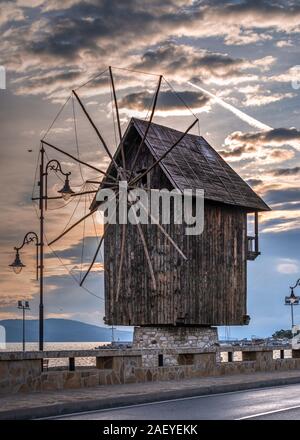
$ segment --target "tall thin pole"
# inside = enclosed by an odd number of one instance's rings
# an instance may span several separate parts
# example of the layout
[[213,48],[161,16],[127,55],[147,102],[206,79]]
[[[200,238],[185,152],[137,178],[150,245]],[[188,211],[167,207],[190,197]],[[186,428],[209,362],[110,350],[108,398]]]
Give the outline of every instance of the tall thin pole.
[[25,351],[25,308],[24,306],[22,307],[23,313],[23,351]]
[[42,144],[41,151],[40,176],[39,186],[40,190],[39,194],[40,196],[40,206],[39,204],[40,210],[40,293],[39,316],[39,350],[42,351],[44,347],[44,319],[43,296],[43,273],[44,265],[43,267],[44,235],[44,156],[45,150]]
[[294,318],[293,307],[293,303],[291,303],[291,313],[292,325],[292,329],[293,331],[294,323]]

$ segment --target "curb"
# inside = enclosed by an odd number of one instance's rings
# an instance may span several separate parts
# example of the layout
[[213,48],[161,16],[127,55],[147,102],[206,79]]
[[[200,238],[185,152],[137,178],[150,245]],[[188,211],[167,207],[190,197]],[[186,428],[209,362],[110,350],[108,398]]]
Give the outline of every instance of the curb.
[[235,391],[239,391],[300,383],[300,376],[298,377],[273,379],[256,381],[246,383],[215,385],[190,389],[174,390],[157,393],[157,392],[144,395],[119,396],[115,398],[96,399],[62,403],[51,405],[13,410],[0,411],[0,420],[21,420],[40,419],[66,415],[68,414],[116,408],[124,406],[169,400],[207,395],[226,393]]

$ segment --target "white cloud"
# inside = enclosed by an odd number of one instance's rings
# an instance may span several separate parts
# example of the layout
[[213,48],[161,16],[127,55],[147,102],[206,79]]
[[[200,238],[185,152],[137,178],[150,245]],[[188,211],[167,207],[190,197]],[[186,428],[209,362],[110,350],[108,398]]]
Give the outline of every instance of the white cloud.
[[299,270],[300,268],[298,260],[295,260],[286,258],[284,259],[280,259],[280,260],[277,264],[276,269],[279,273],[286,274],[292,274],[299,273]]

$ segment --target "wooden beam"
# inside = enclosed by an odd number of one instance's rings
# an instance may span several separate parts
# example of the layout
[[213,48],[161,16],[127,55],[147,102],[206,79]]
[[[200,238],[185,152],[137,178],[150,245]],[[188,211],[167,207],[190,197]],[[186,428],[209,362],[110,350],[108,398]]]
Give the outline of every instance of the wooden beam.
[[154,98],[153,104],[150,117],[144,134],[138,148],[131,167],[131,176],[142,147],[146,139],[149,130],[151,125],[155,110],[162,79],[162,75],[160,75],[158,85],[155,93]]
[[111,83],[115,107],[116,112],[118,129],[119,137],[120,143],[122,139],[122,135],[120,122],[118,105],[117,100],[113,76],[111,66],[109,66],[109,71]]
[[47,244],[50,246],[53,244],[69,232],[75,227],[83,221],[94,213],[98,209],[94,209],[87,214],[72,225],[63,232],[57,237],[49,243]]
[[139,204],[143,209],[149,216],[151,219],[153,224],[156,224],[162,233],[164,234],[167,239],[174,247],[181,256],[186,260],[187,260],[187,257],[186,256],[167,232],[162,226],[159,222],[159,220],[154,217],[146,208],[141,202],[141,200],[140,199]]
[[[153,285],[154,290],[156,290],[157,289],[155,276],[150,256],[145,238],[141,225],[138,220],[135,212],[134,209],[132,211],[136,221],[136,225],[138,229],[139,234],[143,245],[144,251],[147,261],[151,277]],[[129,204],[131,207],[133,203],[129,200]]]
[[194,126],[197,123],[198,119],[196,119],[178,139],[164,154],[149,167],[146,171],[141,174],[137,176],[131,181],[130,180],[129,185],[131,185],[135,184],[140,180],[146,175],[156,166],[173,150],[181,141],[185,136]]
[[115,88],[113,75],[111,66],[109,66],[109,71],[111,82],[112,89],[115,106],[117,120],[117,124],[118,128],[119,138],[121,149],[122,165],[124,169],[126,168],[125,155],[124,150],[124,146],[122,140],[122,135],[120,122],[118,105],[117,100]]
[[119,168],[115,160],[106,143],[100,132],[87,111],[79,97],[75,90],[72,90],[72,92],[76,98],[79,104],[90,123],[94,129],[102,144],[106,152],[115,166],[118,171],[118,167]]
[[[97,247],[96,251],[88,269],[84,276],[80,282],[80,286],[82,286],[89,273],[93,266],[96,260],[97,256],[99,252],[104,239],[108,229],[110,225],[109,221],[104,229],[104,231],[100,241]],[[116,205],[116,211],[119,203],[118,199]],[[115,211],[114,211],[111,216],[112,217]]]
[[41,143],[63,154],[79,163],[88,167],[102,174],[106,177],[110,179],[112,179],[116,181],[117,179],[109,175],[103,171],[83,161],[68,153],[48,142],[44,140],[41,140]]
[[256,210],[255,215],[255,252],[259,253],[259,244],[258,227],[258,213]]
[[93,266],[95,262],[101,247],[107,231],[109,226],[109,224],[108,223],[105,229],[104,227],[104,231],[99,243],[97,247],[96,251],[88,269],[84,276],[80,282],[80,286],[82,286],[89,273]]
[[117,281],[116,301],[117,302],[118,302],[120,289],[121,283],[122,272],[124,259],[125,254],[126,234],[126,224],[122,224],[121,237],[121,250],[120,257],[118,274]]
[[156,281],[152,264],[150,256],[147,245],[143,231],[140,223],[137,223],[136,227],[137,225],[138,230],[143,246],[149,269],[152,281],[154,291],[155,290],[157,289]]

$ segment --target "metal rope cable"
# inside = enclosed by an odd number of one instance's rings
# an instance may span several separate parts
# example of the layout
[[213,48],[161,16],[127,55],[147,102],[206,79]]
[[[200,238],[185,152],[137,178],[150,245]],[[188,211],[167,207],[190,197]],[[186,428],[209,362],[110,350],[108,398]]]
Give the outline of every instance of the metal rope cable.
[[175,90],[172,85],[168,82],[164,76],[163,77],[164,80],[176,96],[184,105],[196,119],[198,119],[197,117],[191,109],[186,103],[183,99]]
[[113,95],[112,86],[110,82],[110,87],[111,103],[111,108],[113,121],[113,125],[114,133],[115,142],[116,150],[118,147],[117,136],[116,132],[116,128],[115,123],[116,125],[114,112],[113,99]]
[[[85,234],[85,232],[86,218],[85,220],[84,218],[83,227],[82,241],[81,256],[80,274],[80,281],[81,283],[82,275],[83,260],[84,252]],[[84,206],[85,204],[84,211],[84,217],[86,214],[87,195],[85,195]]]
[[[74,128],[75,140],[77,152],[77,156],[80,161],[79,147],[77,130],[76,117],[75,109],[74,98],[72,94],[72,106],[73,114]],[[84,179],[82,171],[81,163],[78,163],[79,167],[80,174],[81,176],[82,182],[84,182]]]
[[[69,269],[66,265],[62,260],[55,250],[49,245],[49,242],[45,232],[44,233],[44,238],[49,248],[55,257],[59,260],[61,264],[73,279],[76,283],[78,286],[91,295],[103,301],[105,301],[105,299],[104,298],[97,295],[85,287],[79,285],[78,281],[74,275]],[[36,204],[34,204],[35,210],[35,212],[38,218],[39,218],[39,213],[38,215]]]
[[156,74],[142,71],[134,70],[135,69],[123,68],[114,66],[110,66],[114,69],[122,70],[131,72],[143,74],[151,76],[155,76],[159,77],[160,75],[161,74]]
[[32,199],[34,196],[34,192],[36,187],[36,183],[37,175],[39,164],[40,154],[41,154],[39,149],[38,157],[37,159],[35,171],[33,184],[32,191]]
[[82,194],[81,194],[78,199],[76,204],[70,217],[62,232],[64,232],[66,230],[70,223],[78,207],[82,197]]
[[52,122],[46,132],[42,138],[43,141],[47,135],[52,128],[54,124],[62,112],[66,105],[70,99],[71,97],[71,93],[64,103],[60,109]]
[[102,75],[108,71],[108,68],[107,68],[101,72],[97,74],[93,77],[76,88],[74,90],[76,91],[85,86]]
[[[100,239],[97,232],[95,221],[94,215],[92,215],[93,224],[94,226],[94,230],[97,240],[97,244],[99,243],[99,239]],[[90,204],[92,203],[92,199],[90,194],[87,196],[89,196],[89,200]]]

